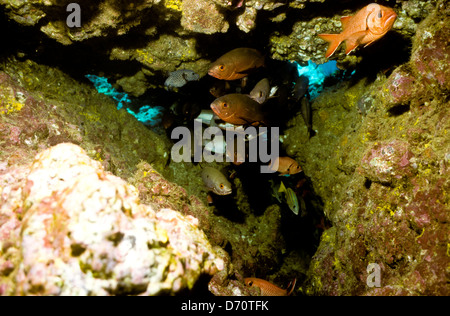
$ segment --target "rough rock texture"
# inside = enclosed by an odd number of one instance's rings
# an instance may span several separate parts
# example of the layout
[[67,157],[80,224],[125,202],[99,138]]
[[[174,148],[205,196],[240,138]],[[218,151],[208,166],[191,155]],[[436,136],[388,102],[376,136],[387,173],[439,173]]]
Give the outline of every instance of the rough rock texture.
[[[171,169],[163,169],[167,161],[166,137],[157,135],[136,122],[125,110],[116,111],[116,106],[109,98],[98,94],[88,85],[78,83],[59,71],[30,61],[20,62],[14,59],[4,64],[4,72],[0,72],[1,110],[0,139],[3,147],[0,153],[1,199],[0,231],[1,235],[1,289],[3,294],[30,294],[32,290],[42,294],[88,294],[85,290],[76,293],[70,289],[48,284],[36,285],[40,280],[31,281],[22,273],[21,289],[17,288],[15,276],[22,261],[23,252],[20,232],[23,228],[23,218],[25,209],[23,191],[30,179],[28,174],[35,155],[53,145],[70,142],[81,146],[108,171],[127,179],[137,188],[141,202],[151,206],[153,210],[169,209],[178,211],[194,221],[193,217],[198,218],[199,226],[206,234],[211,244],[231,249],[228,261],[231,265],[226,267],[212,282],[211,288],[216,295],[237,294],[251,294],[242,283],[242,278],[276,272],[286,246],[284,239],[280,232],[280,208],[274,206],[262,216],[254,216],[239,180],[235,179],[240,193],[236,198],[240,208],[215,210],[205,206],[206,192],[201,179],[201,167],[190,164],[171,165]],[[74,268],[73,262],[56,269],[66,277],[72,267],[78,275],[97,269],[107,274],[108,282],[112,294],[126,294],[149,293],[141,286],[127,284],[128,288],[119,288],[125,283],[110,275],[116,270],[123,274],[122,266],[103,271],[94,251],[90,248],[91,257],[84,267]],[[47,228],[39,225],[39,220],[55,212],[55,198],[66,198],[66,192],[77,189],[67,183],[67,189],[57,189],[62,192],[38,202],[28,221],[35,223],[28,229],[30,239],[37,230]],[[188,280],[171,281],[161,286],[167,288],[172,281],[173,288],[163,290],[173,294],[186,285],[190,289],[198,275],[191,275]],[[82,239],[78,244],[71,233],[67,238],[69,257],[83,250]],[[103,233],[109,236],[115,233],[131,220],[126,215],[120,215],[116,229]],[[54,219],[65,229],[66,221],[78,223],[79,219],[71,214]],[[115,249],[107,239],[100,244],[109,246],[110,260],[115,261]],[[277,279],[282,282],[291,277],[292,270],[288,268]],[[38,254],[27,250],[27,269]],[[40,265],[35,273],[53,276],[53,268],[46,272]],[[161,176],[161,171],[187,188],[179,186]],[[169,212],[161,212],[177,221],[182,221],[179,216]],[[51,186],[41,184],[34,189],[53,190]],[[111,186],[106,180],[91,190],[100,190],[100,186]],[[118,216],[114,204],[108,218]],[[78,193],[77,201],[87,200],[91,197],[79,196],[82,192]],[[45,260],[56,255],[52,247]],[[70,209],[84,209],[85,205],[73,205]],[[92,204],[96,207],[108,202],[101,200]],[[152,216],[161,224],[165,217]],[[134,194],[133,190],[126,186],[128,194]],[[105,292],[97,291],[90,294],[105,294]],[[305,264],[300,271],[306,272]],[[56,275],[52,282],[61,277]],[[120,182],[117,178],[107,176]],[[82,186],[85,190],[89,185]]]
[[[8,250],[17,245],[21,256],[20,264],[9,261],[3,262],[3,276],[11,273],[10,284],[2,282],[3,294],[82,295],[138,294],[142,295],[173,294],[185,288],[191,288],[202,273],[213,274],[224,268],[222,259],[217,256],[202,231],[197,228],[198,221],[190,216],[183,216],[174,210],[162,209],[156,212],[153,208],[140,203],[137,190],[121,179],[105,172],[100,163],[89,158],[81,148],[72,144],[63,143],[50,148],[37,155],[26,177],[19,183],[24,186],[13,190],[21,190],[22,194],[15,207],[21,209],[21,225],[17,225],[17,219],[11,216],[12,223],[7,222],[2,225],[20,230],[20,234],[11,232],[18,240],[16,245],[10,244]],[[7,198],[6,194],[12,186],[6,186],[1,197]],[[2,250],[7,241],[2,238]],[[4,273],[7,265],[9,270]]]
[[199,53],[197,52],[195,39],[191,37],[184,38],[171,35],[163,35],[158,38],[149,42],[146,47],[125,51],[120,49],[118,50],[113,50],[110,57],[112,59],[135,59],[152,71],[163,71],[167,73],[176,69],[190,69],[202,75],[206,74],[208,68],[208,63],[199,61],[200,57]]
[[90,85],[78,83],[58,70],[37,64],[29,60],[22,62],[14,60],[7,63],[4,72],[0,72],[0,113],[4,114],[0,125],[2,148],[0,152],[0,159],[12,165],[24,159],[32,159],[38,151],[61,142],[70,142],[81,145],[94,158],[102,162],[107,170],[114,171],[116,175],[126,178],[131,176],[140,160],[154,163],[157,170],[162,170],[168,158],[168,145],[165,139],[157,135],[135,120],[125,110],[117,111],[114,102],[108,97],[98,94]]
[[74,42],[107,35],[119,36],[125,34],[132,28],[140,24],[147,14],[152,6],[161,2],[161,0],[139,1],[103,1],[98,4],[94,4],[88,1],[77,1],[81,8],[82,28],[71,28],[67,26],[66,19],[73,11],[67,10],[67,6],[74,1],[64,0],[63,1],[51,0],[14,1],[3,0],[0,2],[6,9],[9,16],[20,24],[29,25],[39,25],[43,33],[63,44],[68,45]]
[[181,26],[185,29],[196,33],[213,34],[219,32],[225,33],[228,29],[229,25],[224,19],[223,15],[215,4],[210,1],[204,0],[184,0],[182,3],[182,11]]
[[[299,116],[292,120],[284,143],[288,152],[299,160],[306,175],[310,176],[315,189],[324,201],[324,212],[333,226],[322,233],[320,245],[310,264],[307,280],[300,290],[307,294],[334,295],[449,295],[448,249],[449,215],[449,157],[450,139],[448,135],[450,117],[448,96],[450,75],[446,66],[450,60],[448,40],[449,7],[442,4],[419,25],[414,41],[410,61],[393,70],[387,79],[381,73],[373,84],[364,79],[352,85],[346,84],[322,93],[313,103],[313,127],[318,133],[308,141],[306,127],[301,125]],[[380,287],[369,287],[366,282],[369,275],[367,269],[370,263],[377,263],[381,270]]]
[[[206,74],[208,63],[238,45],[248,45],[262,50],[266,55],[278,60],[292,60],[304,63],[310,60],[320,64],[328,60],[323,56],[328,44],[316,35],[320,33],[341,33],[340,16],[355,14],[362,6],[356,1],[340,3],[322,0],[293,0],[289,1],[267,0],[195,0],[103,1],[96,5],[86,0],[77,2],[81,9],[81,27],[68,27],[66,20],[71,11],[67,12],[67,5],[72,1],[36,1],[1,0],[0,4],[9,18],[22,25],[32,26],[50,38],[64,45],[82,45],[83,49],[92,50],[115,61],[137,61],[140,65],[134,73],[143,73],[148,77],[149,87],[158,87],[165,81],[161,77],[172,71],[185,68],[194,70],[202,76]],[[398,13],[398,18],[392,31],[383,39],[384,45],[375,44],[368,51],[376,55],[385,53],[384,48],[399,50],[405,48],[416,31],[418,22],[424,19],[433,9],[437,1],[408,0],[389,3]],[[362,55],[366,55],[365,50],[355,52],[346,57],[344,49],[339,48],[332,59],[337,59],[341,68],[351,67],[356,68],[363,60]],[[230,34],[230,38],[237,39],[226,45],[235,45],[218,50],[224,43],[222,37],[217,34]],[[114,76],[117,80],[132,75],[126,71],[118,69]],[[136,91],[129,85],[119,84],[128,92],[135,95]],[[199,50],[199,46],[206,46],[213,49],[212,53],[203,48]]]

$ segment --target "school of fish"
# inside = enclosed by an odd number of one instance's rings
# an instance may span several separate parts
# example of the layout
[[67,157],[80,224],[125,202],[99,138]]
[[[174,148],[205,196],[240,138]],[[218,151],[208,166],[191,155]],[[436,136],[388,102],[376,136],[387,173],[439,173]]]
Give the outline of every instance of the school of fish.
[[[210,104],[210,111],[202,110],[195,119],[209,126],[217,126],[222,129],[255,126],[270,126],[270,106],[281,106],[288,101],[297,105],[295,111],[300,112],[305,122],[310,139],[316,133],[313,129],[312,112],[308,91],[309,83],[308,77],[300,76],[294,81],[292,90],[288,90],[282,86],[273,86],[270,78],[264,77],[257,82],[253,81],[254,87],[247,94],[240,92],[248,88],[251,77],[261,69],[266,67],[266,61],[264,55],[254,48],[240,47],[229,51],[212,62],[208,71],[209,76],[218,79],[211,87],[209,91],[215,99]],[[393,9],[375,3],[371,3],[360,10],[353,16],[346,16],[341,18],[342,30],[341,34],[318,34],[318,37],[330,43],[324,57],[330,58],[342,42],[346,43],[345,53],[348,54],[361,45],[367,46],[383,37],[392,27],[397,16]],[[208,166],[202,166],[201,176],[207,190],[217,195],[231,195],[233,191],[231,183],[225,173],[215,168]],[[306,207],[302,197],[298,197],[295,191],[284,182],[273,179],[269,180],[273,189],[273,195],[280,204],[284,201],[292,212],[296,215],[302,210],[302,217]],[[259,288],[261,295],[274,296],[288,296],[295,290],[296,279],[291,282],[287,289],[283,289],[266,280],[254,277],[244,278],[245,286]],[[225,155],[230,158],[232,163],[237,166],[246,163],[247,155],[241,150],[237,150],[236,141],[233,149],[227,148],[223,137],[218,137],[205,146],[207,150]],[[290,157],[281,155],[269,163],[269,169],[281,176],[294,177],[303,171],[301,167],[296,160]],[[183,69],[170,73],[164,85],[169,88],[177,88],[182,87],[190,81],[199,80],[198,74],[190,70]],[[212,197],[208,194],[208,202],[213,203]],[[248,139],[245,139],[244,147],[248,148]],[[270,100],[278,98],[278,103]],[[272,109],[273,114],[277,109]]]

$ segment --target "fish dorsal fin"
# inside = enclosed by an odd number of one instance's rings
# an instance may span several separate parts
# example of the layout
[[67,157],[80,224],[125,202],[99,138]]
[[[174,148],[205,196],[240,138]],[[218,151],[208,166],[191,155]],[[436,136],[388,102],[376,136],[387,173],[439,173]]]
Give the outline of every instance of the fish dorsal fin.
[[279,193],[286,192],[286,188],[283,182],[281,180],[280,186],[278,190]]
[[351,16],[343,16],[342,18],[341,16],[341,22],[343,32],[346,28],[347,28],[349,20],[353,17]]

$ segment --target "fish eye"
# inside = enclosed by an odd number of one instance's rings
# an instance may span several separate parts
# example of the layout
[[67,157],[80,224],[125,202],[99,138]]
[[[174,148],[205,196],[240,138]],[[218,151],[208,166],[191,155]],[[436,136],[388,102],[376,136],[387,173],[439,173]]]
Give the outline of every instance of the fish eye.
[[222,183],[219,185],[220,189],[224,189],[224,184]]
[[224,65],[219,65],[219,67],[218,67],[220,71],[223,71],[225,69]]
[[222,105],[225,109],[226,107],[227,109],[228,105],[227,103],[223,103]]
[[378,18],[382,18],[382,11],[379,11],[378,14]]
[[248,284],[248,286],[252,286],[253,285],[253,281],[249,281]]

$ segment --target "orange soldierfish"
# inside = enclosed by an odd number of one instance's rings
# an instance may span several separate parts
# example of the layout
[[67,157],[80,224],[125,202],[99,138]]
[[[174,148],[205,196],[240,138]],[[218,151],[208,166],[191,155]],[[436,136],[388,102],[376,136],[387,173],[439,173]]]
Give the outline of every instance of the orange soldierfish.
[[253,70],[264,65],[264,57],[258,50],[250,48],[237,48],[225,54],[211,64],[208,74],[218,79],[225,80],[234,80],[244,78]]
[[283,289],[265,280],[257,278],[245,278],[244,281],[247,286],[252,287],[256,287],[260,288],[262,297],[263,296],[288,296],[291,294],[295,287],[296,282],[296,278],[289,284],[288,289]]
[[317,36],[331,43],[330,44],[325,56],[327,58],[331,56],[339,46],[341,42],[345,41],[346,45],[346,50],[345,52],[347,55],[359,45],[365,43],[365,47],[384,36],[392,27],[397,16],[393,9],[373,3],[371,3],[359,11],[353,16],[345,16],[341,18],[341,22],[343,30],[341,34],[320,34]]

